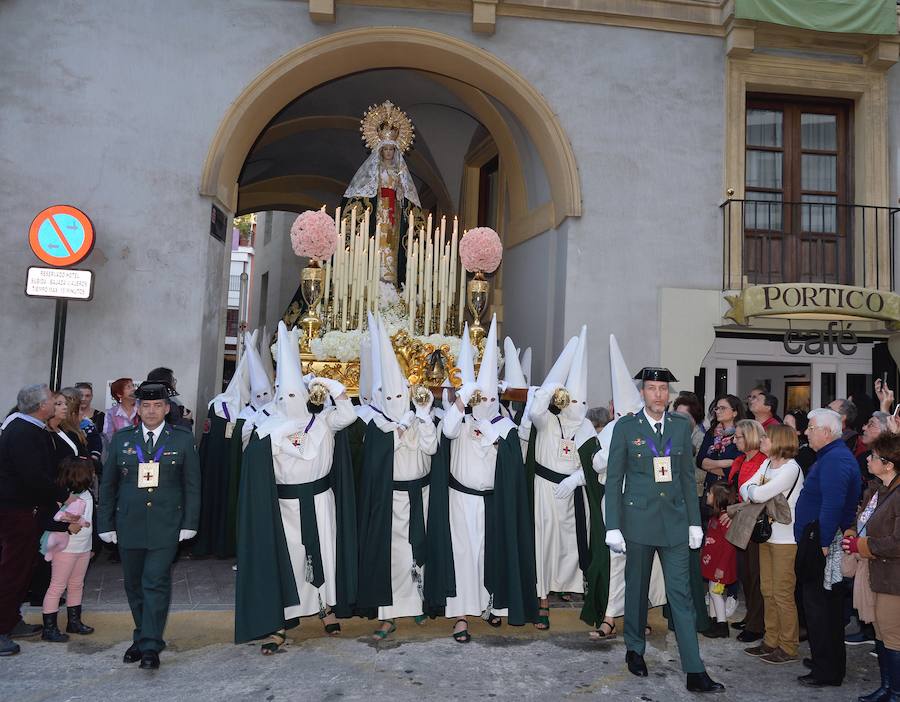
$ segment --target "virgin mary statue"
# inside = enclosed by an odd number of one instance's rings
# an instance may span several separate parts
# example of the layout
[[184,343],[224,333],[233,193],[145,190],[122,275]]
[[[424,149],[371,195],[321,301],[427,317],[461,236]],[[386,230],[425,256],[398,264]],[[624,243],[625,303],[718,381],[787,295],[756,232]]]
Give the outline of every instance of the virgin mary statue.
[[417,190],[403,156],[410,147],[414,138],[414,129],[407,115],[388,100],[380,105],[369,108],[362,120],[362,138],[371,153],[353,177],[344,195],[343,215],[349,217],[356,206],[358,220],[365,209],[374,206],[374,210],[370,215],[370,227],[374,228],[380,260],[380,280],[399,286],[398,270],[403,270],[400,247],[409,219],[420,215],[420,202]]

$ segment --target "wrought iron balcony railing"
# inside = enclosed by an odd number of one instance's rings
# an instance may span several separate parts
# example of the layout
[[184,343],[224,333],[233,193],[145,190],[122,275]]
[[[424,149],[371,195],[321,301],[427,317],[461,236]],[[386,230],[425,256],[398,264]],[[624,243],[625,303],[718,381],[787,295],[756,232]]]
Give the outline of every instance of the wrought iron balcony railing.
[[823,196],[814,201],[792,202],[758,199],[730,199],[721,204],[723,233],[723,290],[735,290],[750,285],[796,282],[842,284],[891,290],[894,284],[894,240],[900,208],[827,202]]

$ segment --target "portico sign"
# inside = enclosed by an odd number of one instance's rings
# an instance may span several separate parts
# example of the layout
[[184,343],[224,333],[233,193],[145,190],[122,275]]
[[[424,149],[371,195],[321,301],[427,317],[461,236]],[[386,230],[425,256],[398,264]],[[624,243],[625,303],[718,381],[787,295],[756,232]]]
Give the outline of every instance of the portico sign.
[[815,315],[821,318],[845,317],[876,319],[900,326],[900,296],[890,292],[854,286],[798,283],[752,286],[743,290],[740,295],[725,296],[731,307],[725,316],[740,324],[746,324],[749,317],[764,316],[801,317]]

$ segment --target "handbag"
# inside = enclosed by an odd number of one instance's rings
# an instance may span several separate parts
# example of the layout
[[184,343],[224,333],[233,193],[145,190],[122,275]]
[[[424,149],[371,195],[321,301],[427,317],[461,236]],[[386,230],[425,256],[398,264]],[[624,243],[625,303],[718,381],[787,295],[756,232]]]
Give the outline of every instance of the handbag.
[[[772,520],[765,509],[758,515],[750,536],[750,540],[759,544],[767,542],[772,537]],[[792,487],[788,492],[788,499],[793,492],[799,479],[799,473]],[[763,484],[767,476],[769,466],[767,465],[763,478]]]
[[751,541],[759,544],[767,542],[772,537],[772,520],[764,509],[757,517],[752,531],[750,537]]

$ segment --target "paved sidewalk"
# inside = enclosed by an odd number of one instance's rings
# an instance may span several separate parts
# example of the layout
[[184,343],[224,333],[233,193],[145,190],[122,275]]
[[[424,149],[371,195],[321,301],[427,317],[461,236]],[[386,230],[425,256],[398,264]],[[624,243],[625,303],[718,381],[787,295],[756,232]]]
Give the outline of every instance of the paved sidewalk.
[[[540,633],[530,626],[492,629],[479,620],[472,623],[472,643],[460,646],[449,637],[451,625],[447,620],[429,621],[423,627],[401,620],[397,633],[380,644],[370,638],[375,623],[361,620],[344,621],[342,637],[324,637],[319,621],[311,618],[289,633],[293,642],[278,656],[262,657],[257,645],[234,646],[232,605],[234,576],[230,562],[181,560],[175,566],[176,589],[166,635],[168,642],[160,671],[142,671],[120,660],[130,641],[132,624],[125,602],[118,565],[103,563],[92,567],[89,578],[91,595],[84,605],[84,620],[98,630],[92,636],[72,637],[67,644],[44,643],[36,639],[21,639],[22,654],[0,660],[0,701],[30,702],[88,699],[94,702],[167,702],[198,699],[308,702],[385,699],[403,702],[468,699],[501,700],[561,700],[587,697],[646,702],[678,702],[699,699],[685,690],[673,634],[668,634],[658,609],[649,613],[653,629],[646,655],[651,677],[642,680],[629,675],[624,664],[625,650],[621,635],[609,642],[591,642],[574,606],[553,607],[550,633]],[[798,685],[796,677],[806,672],[799,663],[773,667],[743,654],[744,645],[734,640],[700,639],[701,651],[712,677],[728,685],[727,693],[713,697],[719,702],[769,700],[773,702],[845,702],[876,688],[877,664],[865,645],[848,648],[848,677],[843,687],[812,691]],[[39,621],[37,608],[28,608],[25,619]]]

